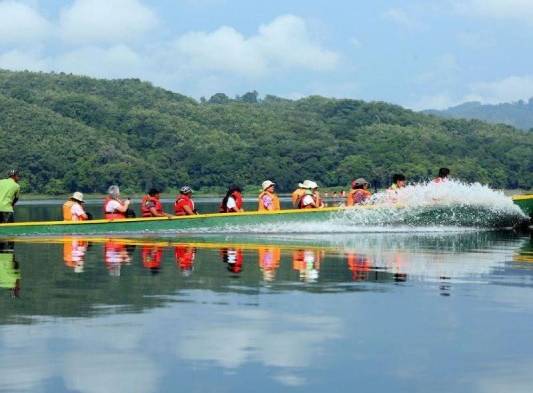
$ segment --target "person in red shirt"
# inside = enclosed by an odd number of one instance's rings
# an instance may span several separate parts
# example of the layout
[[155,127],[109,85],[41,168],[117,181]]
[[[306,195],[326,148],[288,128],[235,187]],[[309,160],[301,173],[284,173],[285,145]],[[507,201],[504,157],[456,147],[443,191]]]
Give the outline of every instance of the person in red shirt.
[[196,210],[194,201],[192,200],[192,196],[193,190],[188,186],[183,186],[180,190],[180,195],[178,195],[174,206],[175,213],[177,216],[190,215],[194,215],[199,213]]

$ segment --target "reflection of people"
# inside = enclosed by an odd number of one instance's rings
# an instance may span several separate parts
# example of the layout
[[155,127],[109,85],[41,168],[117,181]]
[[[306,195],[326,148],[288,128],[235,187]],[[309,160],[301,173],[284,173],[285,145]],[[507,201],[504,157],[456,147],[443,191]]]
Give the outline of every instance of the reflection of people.
[[84,268],[85,257],[88,247],[88,241],[77,238],[65,238],[63,241],[63,257],[65,265],[73,269],[77,273],[82,273]]
[[127,212],[130,204],[130,200],[122,200],[120,197],[120,188],[116,185],[111,185],[108,189],[108,195],[104,201],[104,217],[107,219],[122,219],[127,217]]
[[281,256],[281,251],[280,247],[272,246],[267,247],[263,247],[259,248],[258,252],[259,260],[259,265],[261,270],[263,274],[263,279],[266,281],[273,281],[277,270],[279,268]]
[[12,297],[19,297],[20,289],[20,283],[21,275],[19,265],[15,258],[14,251],[14,242],[0,242],[0,288],[2,288],[10,290]]
[[179,245],[174,247],[175,260],[177,265],[181,271],[183,275],[188,276],[192,272],[196,255],[196,248],[191,246],[185,245]]
[[19,182],[20,178],[19,172],[16,170],[10,170],[8,173],[8,178],[0,180],[0,224],[5,223],[9,223],[14,222],[14,207],[19,198],[20,188]]
[[230,272],[237,273],[241,273],[243,266],[243,253],[242,249],[238,248],[221,248],[220,253],[223,262],[227,264],[227,268]]
[[313,282],[317,280],[319,275],[321,257],[323,256],[322,251],[312,250],[297,250],[293,252],[293,269],[299,271],[299,276],[301,280],[309,282]]
[[144,268],[150,269],[152,273],[158,273],[161,267],[161,261],[163,253],[163,248],[159,246],[147,245],[143,245],[141,255]]
[[131,252],[125,244],[119,240],[112,239],[108,239],[104,245],[104,261],[109,272],[113,276],[120,276],[121,264],[129,264],[131,261]]
[[88,220],[89,217],[84,208],[84,195],[80,192],[74,192],[67,202],[63,203],[63,221],[81,221]]
[[371,271],[372,265],[371,261],[368,256],[351,252],[347,254],[347,262],[348,268],[352,273],[352,281],[363,281],[368,279],[368,273]]

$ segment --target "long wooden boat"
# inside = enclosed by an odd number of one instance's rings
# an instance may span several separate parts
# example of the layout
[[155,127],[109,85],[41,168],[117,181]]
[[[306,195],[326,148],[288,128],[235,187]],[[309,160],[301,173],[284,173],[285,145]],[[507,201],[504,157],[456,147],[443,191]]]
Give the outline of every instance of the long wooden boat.
[[296,210],[294,209],[271,212],[259,212],[255,211],[238,213],[218,213],[173,217],[169,218],[163,217],[123,219],[108,220],[102,219],[75,222],[69,221],[44,221],[13,223],[0,225],[0,236],[66,235],[117,234],[159,232],[191,232],[216,229],[222,232],[231,228],[236,231],[241,226],[277,223],[292,223],[327,220],[343,209],[336,207],[331,208]]
[[[375,218],[381,222],[368,221],[364,223],[350,220],[350,211],[359,211],[378,210],[384,206],[372,205],[365,205],[352,208],[334,207],[319,209],[291,209],[274,212],[260,212],[254,211],[238,213],[217,213],[167,218],[163,217],[107,220],[103,219],[77,222],[61,221],[46,221],[0,224],[0,237],[18,236],[79,235],[142,233],[163,232],[183,232],[187,233],[209,231],[219,232],[260,231],[263,224],[282,224],[276,232],[293,231],[302,223],[319,223],[338,218],[337,223],[347,225],[406,225],[410,226],[439,225],[450,225],[492,227],[509,227],[518,224],[523,217],[496,212],[481,208],[460,206],[454,207],[433,205],[411,211],[401,206],[389,206],[383,211],[377,213]],[[533,195],[515,196],[514,201],[528,214],[532,215]],[[383,222],[383,216],[388,214],[395,221]],[[398,214],[402,210],[408,214]]]
[[526,194],[516,195],[512,197],[514,203],[520,207],[524,213],[528,214],[531,217],[533,217],[533,193],[529,193],[531,194]]

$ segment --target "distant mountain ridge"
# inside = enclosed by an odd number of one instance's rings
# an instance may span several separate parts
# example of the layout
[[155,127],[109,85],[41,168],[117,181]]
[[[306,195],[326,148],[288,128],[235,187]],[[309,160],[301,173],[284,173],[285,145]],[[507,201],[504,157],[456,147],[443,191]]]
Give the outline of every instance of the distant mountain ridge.
[[533,98],[530,98],[528,102],[522,100],[512,103],[490,104],[483,104],[479,102],[468,102],[443,110],[435,110],[431,109],[422,111],[424,113],[446,118],[453,118],[476,119],[495,124],[500,123],[509,125],[526,130],[533,130]]

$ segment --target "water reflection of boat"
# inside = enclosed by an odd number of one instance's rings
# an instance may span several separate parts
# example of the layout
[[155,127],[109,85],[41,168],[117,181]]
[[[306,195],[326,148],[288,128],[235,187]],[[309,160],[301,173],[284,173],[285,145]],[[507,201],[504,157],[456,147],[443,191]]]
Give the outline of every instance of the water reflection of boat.
[[[64,260],[69,267],[83,266],[84,253],[89,242],[95,245],[102,244],[105,265],[111,275],[119,276],[124,265],[130,265],[133,258],[139,258],[140,265],[154,272],[159,272],[165,264],[165,260],[172,255],[173,264],[186,276],[192,272],[198,253],[208,260],[218,253],[217,260],[222,260],[228,270],[248,279],[258,272],[264,281],[274,281],[280,269],[285,272],[280,281],[291,279],[290,271],[297,271],[299,280],[316,283],[332,283],[346,281],[359,281],[400,282],[408,280],[429,280],[446,283],[457,279],[488,274],[495,269],[503,268],[508,249],[496,247],[494,251],[480,259],[478,249],[490,247],[494,237],[500,239],[502,234],[496,235],[488,231],[452,234],[402,234],[386,235],[382,234],[340,235],[296,235],[288,237],[274,237],[212,236],[192,237],[177,241],[172,239],[120,238],[100,238],[96,237],[63,239],[51,238],[18,238],[18,242],[59,243],[71,248]],[[137,246],[140,253],[134,253]],[[77,259],[72,255],[77,251]]]
[[21,285],[20,287],[21,276],[19,264],[15,257],[14,248],[14,242],[0,242],[0,288],[9,290],[13,297],[18,297],[20,293]]

